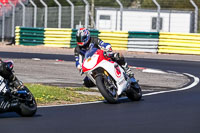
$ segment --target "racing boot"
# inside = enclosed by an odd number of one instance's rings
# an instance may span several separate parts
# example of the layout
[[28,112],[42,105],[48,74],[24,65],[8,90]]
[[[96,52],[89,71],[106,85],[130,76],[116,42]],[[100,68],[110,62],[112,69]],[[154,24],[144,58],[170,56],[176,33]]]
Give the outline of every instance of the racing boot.
[[134,77],[134,73],[132,71],[128,66],[126,62],[124,66],[123,64],[122,67],[126,73],[130,78],[133,77]]
[[5,98],[1,97],[0,100],[0,113],[2,113],[8,111],[10,107],[10,102]]
[[18,103],[20,102],[14,101],[10,102],[8,97],[3,98],[2,96],[0,99],[0,113],[8,112],[17,110],[18,109],[20,104]]

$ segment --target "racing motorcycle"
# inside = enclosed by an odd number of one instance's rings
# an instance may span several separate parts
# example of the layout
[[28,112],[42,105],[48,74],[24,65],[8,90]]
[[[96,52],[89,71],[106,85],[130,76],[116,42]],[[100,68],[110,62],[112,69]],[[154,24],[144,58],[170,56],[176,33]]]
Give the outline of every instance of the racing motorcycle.
[[142,92],[140,87],[138,83],[134,77],[129,77],[125,72],[120,65],[113,61],[110,57],[106,56],[105,52],[103,50],[95,48],[96,47],[92,47],[86,52],[82,65],[82,71],[97,87],[104,98],[110,103],[117,103],[118,99],[123,96],[125,95],[131,100],[135,101],[139,101],[142,97]]
[[[6,111],[9,112],[15,112],[20,115],[24,117],[30,117],[34,115],[36,113],[37,109],[37,104],[35,99],[33,95],[30,91],[25,85],[23,88],[24,89],[17,90],[9,81],[5,79],[1,76],[0,77],[0,98],[3,99],[11,104],[10,108]],[[13,70],[13,62],[11,61],[6,61],[7,66],[12,72]],[[6,113],[1,111],[0,111],[0,113]]]

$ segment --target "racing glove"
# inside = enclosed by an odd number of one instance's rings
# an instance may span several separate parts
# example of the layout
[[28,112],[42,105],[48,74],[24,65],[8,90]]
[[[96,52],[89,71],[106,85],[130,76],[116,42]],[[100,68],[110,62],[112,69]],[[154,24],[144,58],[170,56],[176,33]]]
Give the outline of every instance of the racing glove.
[[78,67],[77,68],[80,74],[82,75],[83,74],[82,67],[80,64],[76,66]]
[[114,55],[115,54],[111,51],[104,51],[103,55],[104,53],[104,57],[112,58]]

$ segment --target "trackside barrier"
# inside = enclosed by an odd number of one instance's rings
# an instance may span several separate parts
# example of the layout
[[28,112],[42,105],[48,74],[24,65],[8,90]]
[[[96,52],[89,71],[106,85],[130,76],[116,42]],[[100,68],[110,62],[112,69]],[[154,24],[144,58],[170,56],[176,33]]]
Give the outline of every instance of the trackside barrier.
[[[200,34],[189,33],[185,34],[183,33],[151,32],[135,32],[131,31],[127,32],[121,31],[117,31],[89,30],[92,37],[98,37],[105,42],[111,44],[113,50],[122,50],[142,52],[164,53],[177,54],[191,54],[200,55]],[[76,35],[77,29],[59,28],[38,28],[20,27],[16,27],[15,34],[15,39],[16,45],[42,45],[54,47],[63,47],[74,48],[77,44],[76,39]]]
[[[38,28],[20,27],[16,27],[15,34],[16,34],[15,38],[17,46],[18,45],[33,45],[31,46],[38,45],[42,45],[54,47],[65,47],[72,48],[76,47],[77,44],[76,39],[76,35],[77,29],[57,28]],[[114,51],[115,50],[124,50],[133,51],[152,52],[156,52],[157,50],[157,45],[158,39],[157,39],[159,35],[158,33],[150,32],[134,32],[114,31],[108,31],[102,30],[100,31],[92,29],[94,30],[89,30],[91,34],[92,37],[98,37],[102,40],[107,43],[110,43]]]
[[[76,41],[76,29],[60,28],[38,28],[20,27],[16,27],[15,34],[15,39],[16,45],[25,45],[29,46],[42,45],[54,47],[65,47],[72,48],[76,47],[77,42]],[[99,32],[96,30],[90,30],[91,34],[91,36],[96,36],[98,37]]]
[[32,46],[37,45],[43,45],[44,37],[44,28],[28,28],[20,27],[16,27],[15,34],[15,41],[16,45],[34,45]]
[[129,32],[128,41],[128,51],[146,52],[150,52],[157,53],[158,49],[159,35],[159,33],[157,32],[131,32],[133,31]]
[[72,29],[68,29],[46,28],[38,28],[20,27],[16,27],[15,33],[16,35],[15,39],[16,43],[16,45],[33,45],[31,46],[38,45],[42,45],[56,47],[70,47],[70,43],[71,39]]
[[113,50],[127,50],[128,38],[128,32],[116,31],[105,31],[101,30],[99,36],[99,38],[103,41],[107,43],[110,43],[112,47]]
[[68,47],[68,48],[70,47],[70,43],[71,39],[72,29],[62,28],[64,29],[50,28],[45,28],[44,37],[44,42],[43,42],[45,46],[60,47]]
[[158,48],[159,48],[158,53],[166,53],[183,54],[191,54],[200,55],[200,34],[196,34],[190,33],[186,34],[180,33],[170,33],[160,32],[160,36]]

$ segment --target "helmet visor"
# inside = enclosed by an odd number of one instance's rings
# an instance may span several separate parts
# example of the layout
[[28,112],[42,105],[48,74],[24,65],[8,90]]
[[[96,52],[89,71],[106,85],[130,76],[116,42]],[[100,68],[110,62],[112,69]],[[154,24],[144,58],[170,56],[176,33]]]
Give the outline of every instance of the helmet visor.
[[79,42],[84,42],[84,41],[86,38],[86,36],[82,36],[80,35],[76,37],[78,43]]

